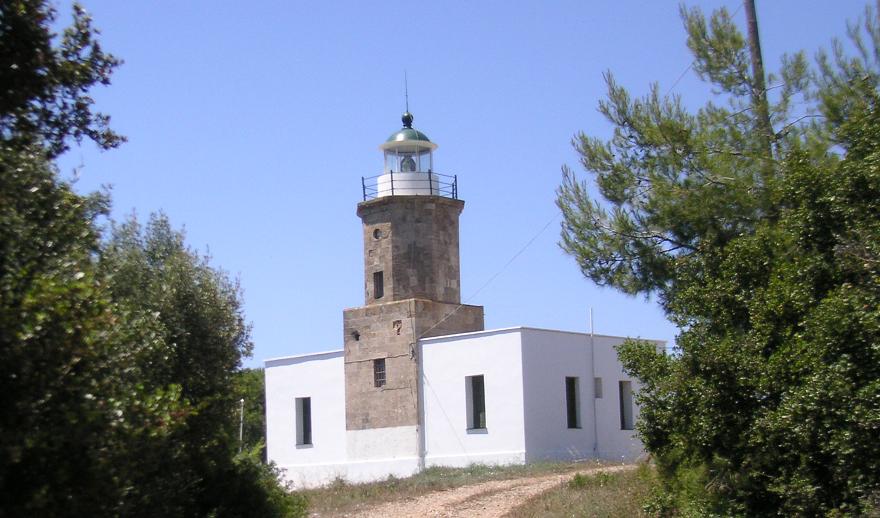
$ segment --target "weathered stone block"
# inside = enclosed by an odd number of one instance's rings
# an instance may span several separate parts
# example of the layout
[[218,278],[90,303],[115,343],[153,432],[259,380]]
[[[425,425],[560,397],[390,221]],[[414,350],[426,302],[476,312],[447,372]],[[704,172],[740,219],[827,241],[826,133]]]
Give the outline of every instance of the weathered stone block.
[[[460,302],[459,217],[464,205],[463,201],[435,196],[390,196],[367,201],[358,205],[358,214],[363,222],[365,280],[365,304],[419,298],[454,303]],[[383,272],[383,296],[376,298],[375,272]]]

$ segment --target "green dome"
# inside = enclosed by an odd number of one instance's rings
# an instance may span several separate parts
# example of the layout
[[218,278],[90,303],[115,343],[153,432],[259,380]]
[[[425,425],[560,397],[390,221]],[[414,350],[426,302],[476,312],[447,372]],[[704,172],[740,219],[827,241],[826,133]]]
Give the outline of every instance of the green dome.
[[386,143],[392,142],[413,141],[431,142],[425,134],[412,128],[412,123],[414,118],[412,114],[407,111],[402,115],[401,119],[404,127],[390,136],[386,141]]
[[412,127],[413,115],[407,111],[403,115],[401,119],[403,124],[402,128],[390,136],[379,148],[386,152],[392,150],[408,152],[417,152],[420,154],[432,151],[437,148],[437,145],[430,141],[426,135]]
[[402,128],[402,129],[392,134],[386,141],[387,142],[418,141],[431,142],[425,134],[413,128]]

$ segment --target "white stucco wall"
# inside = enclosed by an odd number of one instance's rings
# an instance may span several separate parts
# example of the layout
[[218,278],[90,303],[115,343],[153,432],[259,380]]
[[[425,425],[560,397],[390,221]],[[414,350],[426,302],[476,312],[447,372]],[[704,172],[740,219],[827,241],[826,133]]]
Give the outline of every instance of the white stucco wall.
[[[522,332],[523,340],[523,368],[525,431],[527,461],[546,460],[568,460],[590,458],[594,457],[592,390],[589,343],[587,337],[580,333],[524,328]],[[580,428],[568,429],[565,377],[578,377],[580,420]]]
[[[462,334],[420,340],[419,344],[422,363],[423,420],[426,430],[424,439],[425,453],[425,465],[464,466],[475,463],[498,464],[521,463],[525,461],[521,336],[520,329],[507,329]],[[466,376],[483,375],[485,385],[486,431],[469,431],[466,404]]]
[[[338,477],[346,477],[348,469],[346,462],[345,404],[343,351],[333,351],[302,356],[274,359],[265,361],[267,457],[283,470],[285,479],[297,487],[310,487],[327,483]],[[296,445],[295,398],[311,397],[312,445]]]
[[[615,346],[624,342],[626,338],[598,335],[594,335],[595,347],[594,354],[596,365],[596,376],[602,378],[603,388],[603,397],[596,400],[596,406],[598,438],[598,457],[607,460],[629,461],[636,460],[644,454],[644,449],[634,430],[621,430],[619,381],[631,381],[633,393],[639,392],[640,386],[637,380],[624,373],[621,365],[617,358]],[[639,420],[639,408],[634,401],[633,408],[634,423]],[[651,341],[661,350],[666,344],[662,341]]]

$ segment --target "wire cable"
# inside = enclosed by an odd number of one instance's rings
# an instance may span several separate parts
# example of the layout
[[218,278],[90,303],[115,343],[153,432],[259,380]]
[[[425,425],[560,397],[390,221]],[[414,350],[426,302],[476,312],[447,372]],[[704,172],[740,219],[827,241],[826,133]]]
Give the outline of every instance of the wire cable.
[[559,217],[560,213],[556,212],[539,231],[535,234],[494,274],[462,303],[458,304],[455,309],[449,313],[433,325],[417,336],[417,340],[425,337],[426,334],[444,322],[472,300],[484,289],[494,281],[499,276],[523,253],[527,250],[548,227]]

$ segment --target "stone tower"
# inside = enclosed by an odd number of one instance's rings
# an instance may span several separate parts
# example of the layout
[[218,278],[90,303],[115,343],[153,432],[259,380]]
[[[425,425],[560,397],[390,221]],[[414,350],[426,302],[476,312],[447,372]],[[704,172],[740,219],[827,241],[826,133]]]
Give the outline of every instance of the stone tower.
[[409,462],[420,457],[420,427],[419,360],[416,345],[418,338],[484,330],[483,307],[460,304],[459,217],[465,203],[458,199],[456,178],[433,172],[433,152],[437,147],[426,135],[412,127],[413,116],[407,112],[402,117],[403,127],[379,147],[384,153],[384,174],[364,180],[364,201],[358,204],[357,213],[362,220],[364,249],[365,305],[344,310],[344,354],[347,446],[349,459],[384,462]]

